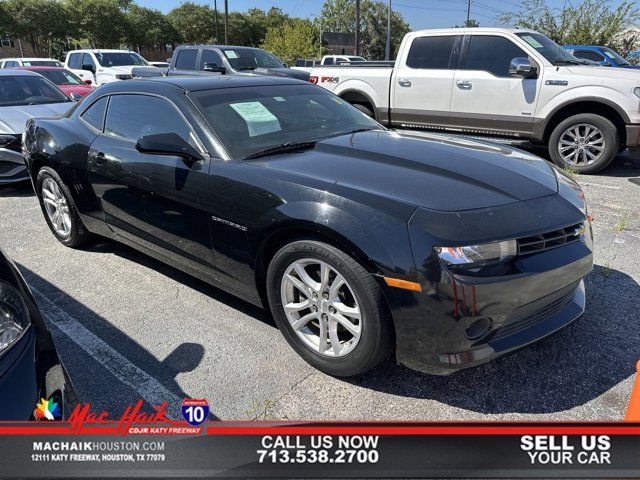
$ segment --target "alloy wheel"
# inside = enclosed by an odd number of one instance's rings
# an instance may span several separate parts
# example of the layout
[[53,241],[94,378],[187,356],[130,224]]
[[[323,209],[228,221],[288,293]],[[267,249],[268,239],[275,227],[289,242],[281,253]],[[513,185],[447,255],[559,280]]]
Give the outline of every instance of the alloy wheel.
[[362,314],[354,290],[340,273],[328,263],[317,259],[305,258],[294,261],[286,268],[281,281],[281,299],[286,317],[295,333],[307,347],[315,352],[328,357],[341,357],[350,353],[357,345],[360,339],[362,330]]
[[577,166],[583,166],[592,164],[599,160],[605,151],[606,144],[604,136],[601,130],[593,125],[589,124],[578,124],[570,127],[563,132],[558,142],[558,150],[564,162],[570,165]]
[[71,217],[69,210],[69,206],[58,184],[51,178],[47,178],[43,181],[41,193],[47,215],[56,232],[62,237],[66,237],[70,235],[72,226]]

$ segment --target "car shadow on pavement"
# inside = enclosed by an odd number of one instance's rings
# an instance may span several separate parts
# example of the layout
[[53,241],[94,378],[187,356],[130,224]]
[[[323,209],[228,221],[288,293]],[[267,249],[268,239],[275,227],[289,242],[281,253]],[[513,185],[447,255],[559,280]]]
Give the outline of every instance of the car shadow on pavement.
[[275,321],[269,312],[199,279],[136,250],[118,242],[105,239],[101,239],[86,247],[86,251],[100,253],[114,254],[155,271],[207,296],[266,324],[277,328]]
[[516,413],[543,414],[558,412],[582,405],[596,398],[635,373],[635,364],[640,358],[640,330],[638,323],[640,287],[634,279],[619,271],[597,265],[587,279],[587,305],[585,315],[555,334],[487,364],[442,377],[424,374],[401,367],[390,361],[368,373],[350,380],[353,385],[405,397],[432,399],[445,404],[483,414],[497,414]]
[[[69,373],[81,403],[91,402],[93,412],[108,411],[111,418],[118,418],[127,407],[142,399],[139,392],[153,392],[158,398],[157,406],[164,401],[169,402],[168,409],[174,417],[179,416],[180,407],[161,395],[167,392],[175,399],[191,398],[189,394],[181,388],[176,379],[179,374],[195,370],[204,358],[205,348],[200,344],[187,342],[177,345],[165,359],[160,361],[141,345],[114,326],[107,320],[23,265],[19,265],[20,270],[33,291],[54,337],[59,353]],[[88,339],[69,338],[58,326],[58,322],[76,322],[89,331]],[[105,365],[116,358],[113,369],[123,361],[118,355],[125,358],[124,371],[112,373]],[[133,381],[128,385],[119,379],[118,375],[140,381],[144,386],[137,385]],[[153,406],[145,402],[143,411],[153,413]],[[148,383],[150,377],[161,386]],[[210,414],[208,420],[217,420],[214,415]],[[90,354],[86,349],[87,345],[93,350]],[[115,355],[110,352],[110,348],[116,351]],[[101,346],[100,339],[106,344]]]
[[30,182],[26,181],[23,181],[18,183],[6,185],[0,185],[0,197],[30,197],[35,195],[33,188]]

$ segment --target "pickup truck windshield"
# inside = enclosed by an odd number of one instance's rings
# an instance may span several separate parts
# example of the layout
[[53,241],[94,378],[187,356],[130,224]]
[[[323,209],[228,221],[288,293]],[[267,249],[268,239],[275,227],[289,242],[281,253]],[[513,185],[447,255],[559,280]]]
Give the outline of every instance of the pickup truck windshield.
[[258,49],[242,48],[226,48],[222,51],[234,70],[254,70],[258,68],[284,68],[283,62],[272,54],[266,51]]
[[551,63],[554,65],[566,65],[568,64],[581,65],[589,63],[577,58],[547,37],[539,33],[523,32],[517,32],[516,34],[547,59]]
[[148,66],[148,63],[144,59],[134,52],[96,52],[95,54],[97,59],[101,66],[105,67],[126,66]]
[[70,102],[70,99],[49,81],[42,77],[32,76],[2,76],[0,79],[0,107],[11,106],[36,105],[41,104]]
[[191,96],[231,156],[237,159],[243,159],[264,151],[274,149],[276,154],[279,147],[288,148],[292,145],[300,145],[363,130],[385,130],[378,123],[336,96],[319,87],[308,85],[278,85],[270,86],[241,87],[193,92]]

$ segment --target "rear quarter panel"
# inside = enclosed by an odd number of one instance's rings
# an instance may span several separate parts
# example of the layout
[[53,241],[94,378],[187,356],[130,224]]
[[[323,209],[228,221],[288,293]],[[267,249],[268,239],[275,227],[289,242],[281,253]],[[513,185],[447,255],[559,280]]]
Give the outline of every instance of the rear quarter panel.
[[352,91],[362,93],[368,97],[374,103],[374,107],[378,109],[388,109],[389,89],[392,68],[370,67],[357,67],[353,68],[347,67],[318,67],[313,69],[310,75],[318,78],[317,84],[339,96],[347,92]]

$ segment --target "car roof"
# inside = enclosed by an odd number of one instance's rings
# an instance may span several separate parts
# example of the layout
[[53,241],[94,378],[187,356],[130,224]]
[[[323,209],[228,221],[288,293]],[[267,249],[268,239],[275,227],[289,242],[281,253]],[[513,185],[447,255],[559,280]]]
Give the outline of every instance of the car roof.
[[239,49],[262,50],[264,49],[253,47],[234,45],[219,45],[201,44],[198,45],[182,45],[176,48],[184,49],[201,48],[233,49],[234,48]]
[[118,49],[80,49],[78,50],[71,50],[67,52],[68,54],[75,53],[97,52],[112,53],[117,53],[121,52],[128,53],[138,53],[130,50]]
[[0,76],[36,76],[40,77],[40,75],[35,72],[29,70],[21,69],[0,69]]
[[177,87],[185,91],[198,91],[240,87],[261,86],[294,85],[311,85],[311,83],[291,78],[250,75],[223,75],[213,76],[180,76],[158,77],[143,79],[128,80],[119,82],[111,82],[100,87],[101,92],[108,90],[113,92],[124,91],[132,91],[132,85],[137,84],[152,89],[160,84]]
[[34,71],[41,70],[67,70],[63,67],[51,66],[41,66],[35,65],[37,66],[27,66],[15,67],[16,69],[25,70],[30,70]]
[[41,60],[50,61],[54,61],[59,62],[59,60],[53,58],[39,57],[7,57],[3,58],[0,58],[0,61],[14,60],[27,61]]
[[488,33],[540,33],[536,31],[529,29],[506,28],[488,27],[470,27],[468,28],[457,28],[435,29],[427,29],[418,31],[414,31],[409,34],[415,37],[428,34],[449,34],[468,35]]

